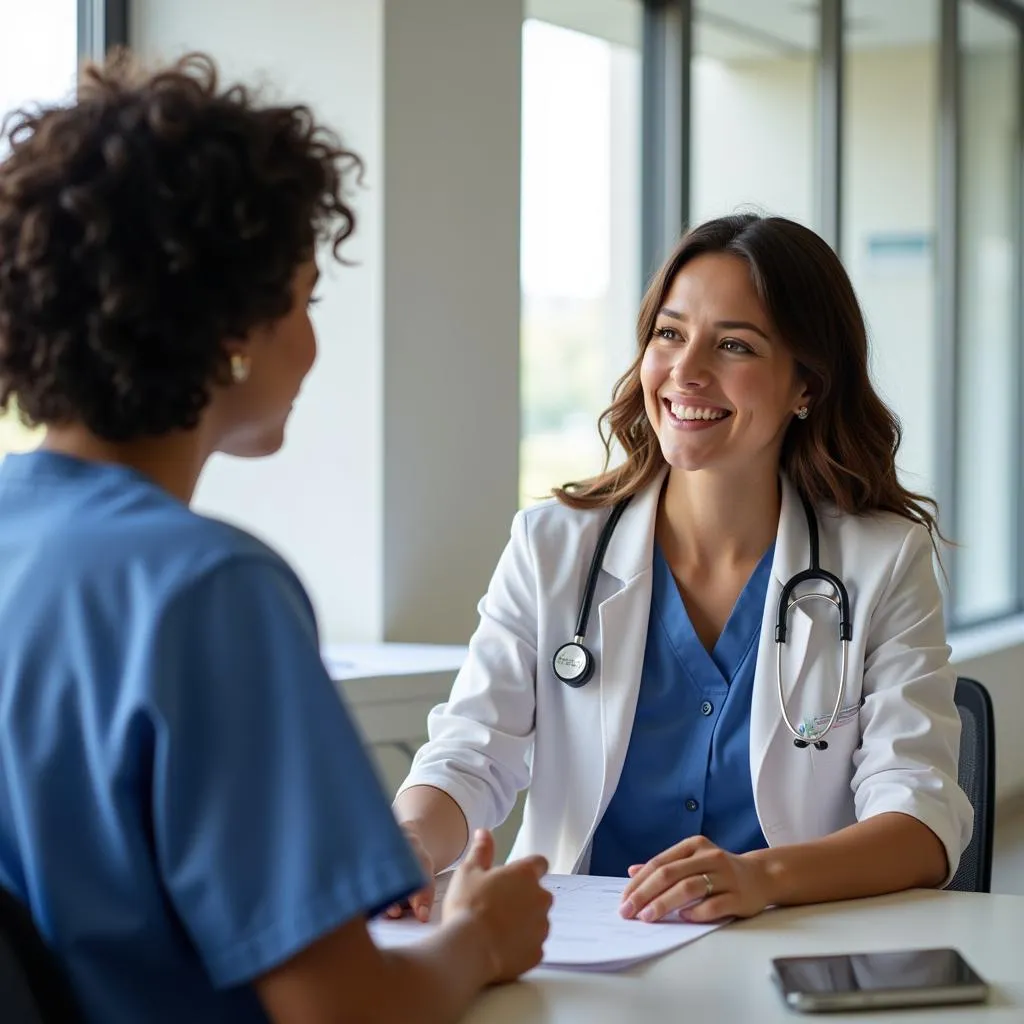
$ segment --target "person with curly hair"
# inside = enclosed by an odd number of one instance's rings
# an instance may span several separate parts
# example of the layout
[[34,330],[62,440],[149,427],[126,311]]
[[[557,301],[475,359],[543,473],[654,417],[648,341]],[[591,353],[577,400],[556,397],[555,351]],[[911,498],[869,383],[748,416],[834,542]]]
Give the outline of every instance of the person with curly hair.
[[451,884],[440,929],[419,947],[384,953],[370,940],[365,919],[422,887],[425,880],[321,660],[312,605],[293,570],[253,536],[188,508],[202,469],[213,452],[259,457],[280,449],[291,409],[317,352],[310,316],[320,242],[335,256],[355,225],[345,189],[362,164],[303,106],[268,105],[243,85],[222,88],[211,60],[195,55],[150,74],[124,55],[87,70],[73,104],[19,112],[4,124],[10,152],[0,168],[0,404],[47,431],[40,451],[7,457],[0,466],[0,887],[27,909],[53,951],[85,1020],[105,1024],[166,1021],[212,1022],[447,1021],[456,1017],[483,985],[513,978],[539,961],[551,898],[538,882],[547,865],[539,856],[494,869],[492,837],[481,831]]

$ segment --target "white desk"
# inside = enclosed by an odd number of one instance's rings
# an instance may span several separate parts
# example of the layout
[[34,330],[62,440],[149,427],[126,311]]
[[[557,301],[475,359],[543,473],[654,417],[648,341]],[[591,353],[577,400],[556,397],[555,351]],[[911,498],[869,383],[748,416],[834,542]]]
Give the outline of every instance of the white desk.
[[[750,921],[733,924],[660,959],[616,975],[589,975],[537,970],[515,985],[493,989],[481,996],[465,1019],[465,1024],[741,1024],[856,1022],[860,1024],[1019,1024],[1024,1020],[1024,897],[918,891],[897,896],[765,913]],[[972,1007],[889,1011],[856,1014],[800,1015],[787,1009],[769,976],[771,958],[776,956],[928,947],[947,946],[957,947],[993,988],[989,1003]]]

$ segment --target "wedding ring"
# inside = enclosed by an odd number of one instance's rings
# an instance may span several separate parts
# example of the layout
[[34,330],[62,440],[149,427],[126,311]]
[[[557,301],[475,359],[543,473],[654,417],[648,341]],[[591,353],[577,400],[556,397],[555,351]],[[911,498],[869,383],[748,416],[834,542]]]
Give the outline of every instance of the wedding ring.
[[704,880],[706,888],[706,893],[705,898],[710,898],[715,890],[711,879],[707,873],[702,873],[702,877]]

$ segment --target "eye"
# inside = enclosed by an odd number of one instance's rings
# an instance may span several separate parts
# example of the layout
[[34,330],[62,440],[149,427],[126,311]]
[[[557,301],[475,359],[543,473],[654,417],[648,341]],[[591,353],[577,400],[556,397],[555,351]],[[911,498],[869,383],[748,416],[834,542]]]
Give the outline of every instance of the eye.
[[733,338],[727,338],[722,341],[720,347],[728,351],[743,354],[752,354],[753,350],[750,346],[743,342]]
[[663,326],[654,329],[653,335],[668,341],[676,341],[681,340],[681,336],[675,328]]
[[322,297],[318,295],[311,295],[307,302],[307,306],[310,307],[317,305],[321,300]]

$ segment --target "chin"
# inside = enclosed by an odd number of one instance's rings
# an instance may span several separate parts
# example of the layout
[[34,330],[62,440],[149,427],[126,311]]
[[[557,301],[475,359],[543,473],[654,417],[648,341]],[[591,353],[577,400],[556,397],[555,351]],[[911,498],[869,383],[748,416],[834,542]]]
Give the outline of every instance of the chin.
[[223,453],[234,457],[250,459],[267,457],[276,453],[284,446],[284,428],[273,431],[268,431],[258,435],[232,439],[224,443],[220,449]]
[[667,448],[663,445],[662,450],[663,457],[669,468],[689,472],[694,472],[713,468],[721,461],[709,452],[701,452],[693,450],[686,450],[676,447]]

